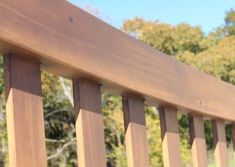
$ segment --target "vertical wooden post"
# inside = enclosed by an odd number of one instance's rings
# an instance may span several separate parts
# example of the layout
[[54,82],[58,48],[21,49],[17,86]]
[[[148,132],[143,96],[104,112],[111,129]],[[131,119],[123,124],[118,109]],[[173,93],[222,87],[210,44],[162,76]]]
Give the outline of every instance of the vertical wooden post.
[[25,58],[19,56],[14,54],[5,54],[4,57],[4,77],[5,81],[6,101],[7,119],[7,123],[9,147],[9,162],[11,167],[46,167],[47,165],[46,159],[45,136],[44,127],[43,106],[41,94],[41,85],[40,66],[39,62]]
[[148,153],[147,144],[147,140],[146,125],[145,120],[144,103],[144,99],[140,97],[129,95],[124,95],[123,98],[124,121],[125,131],[126,147],[128,163],[128,167],[148,167],[149,165]]
[[180,143],[178,129],[177,113],[177,109],[173,108],[165,107],[159,107],[160,116],[161,132],[163,142],[162,143],[163,151],[163,155],[164,167],[181,167],[180,147]]
[[216,164],[217,167],[226,167],[228,166],[227,149],[226,139],[225,132],[224,121],[220,120],[213,120],[213,132],[214,142],[215,148],[214,153]]
[[190,113],[189,118],[189,122],[190,138],[191,148],[193,164],[193,167],[206,167],[207,165],[207,157],[206,146],[204,130],[204,124],[203,117],[198,115],[191,115]]
[[73,81],[74,99],[75,111],[77,116],[76,125],[77,142],[78,158],[78,163],[80,167],[106,167],[105,153],[104,132],[103,125],[103,121],[101,109],[101,99],[100,84],[95,82],[84,79],[75,79]]

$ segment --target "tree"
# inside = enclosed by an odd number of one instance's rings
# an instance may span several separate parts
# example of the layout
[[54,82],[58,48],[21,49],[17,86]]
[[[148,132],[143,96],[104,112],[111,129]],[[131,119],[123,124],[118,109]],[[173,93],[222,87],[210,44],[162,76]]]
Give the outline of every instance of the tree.
[[226,15],[224,20],[224,24],[216,29],[215,31],[210,34],[212,34],[217,37],[217,39],[221,40],[222,39],[225,37],[231,36],[235,35],[235,11],[234,9],[230,9],[227,13],[226,11]]
[[193,27],[189,25],[184,23],[174,26],[156,21],[153,22],[149,21],[145,21],[140,18],[135,18],[135,19],[124,22],[122,29],[125,32],[137,38],[152,47],[159,50],[168,55],[175,56],[183,52],[187,51],[193,53],[198,53],[209,48],[211,46],[216,45],[216,39],[211,36],[208,38],[205,36],[199,27]]
[[6,120],[5,103],[5,94],[4,90],[3,73],[3,59],[1,54],[0,56],[0,166],[8,165],[8,156],[7,149],[8,151],[7,143]]
[[233,9],[231,9],[231,10],[227,12],[225,19],[225,25],[224,27],[225,35],[229,36],[234,35],[235,35],[235,10]]
[[191,65],[204,72],[217,78],[230,83],[235,84],[235,36],[229,36],[231,37],[226,37],[221,40],[218,45],[215,46],[205,51],[198,54],[194,54],[186,52],[183,54],[177,56],[177,59],[187,64]]

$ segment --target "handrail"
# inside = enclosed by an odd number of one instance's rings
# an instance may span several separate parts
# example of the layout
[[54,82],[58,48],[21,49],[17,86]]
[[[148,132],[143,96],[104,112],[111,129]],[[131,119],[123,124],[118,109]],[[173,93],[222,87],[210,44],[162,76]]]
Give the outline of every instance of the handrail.
[[234,121],[235,99],[235,87],[198,71],[171,58],[154,49],[149,47],[90,15],[82,10],[63,0],[40,0],[36,1],[28,0],[12,0],[8,1],[0,1],[0,50],[4,52],[15,52],[24,54],[40,60],[42,64],[42,69],[46,70],[53,73],[70,78],[81,76],[90,78],[103,84],[104,88],[112,90],[119,93],[130,91],[144,96],[148,104],[160,105],[162,104],[176,107],[183,110]]

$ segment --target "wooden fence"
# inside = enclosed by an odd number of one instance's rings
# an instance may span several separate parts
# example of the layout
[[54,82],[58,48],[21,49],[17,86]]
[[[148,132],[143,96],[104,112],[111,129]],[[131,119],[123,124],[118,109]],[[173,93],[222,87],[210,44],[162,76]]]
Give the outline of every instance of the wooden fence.
[[[106,167],[104,136],[101,108],[101,98],[100,91],[103,89],[123,96],[123,109],[124,115],[126,148],[128,163],[128,167],[148,167],[149,163],[146,132],[144,104],[155,106],[159,108],[162,135],[163,159],[165,167],[180,167],[181,165],[177,112],[179,110],[189,113],[192,158],[194,167],[207,167],[207,158],[203,119],[212,118],[215,147],[215,159],[218,167],[228,167],[227,151],[224,125],[225,121],[232,124],[235,120],[235,87],[213,78],[185,65],[134,39],[65,1],[61,0],[0,0],[0,49],[4,54],[4,70],[6,94],[6,101],[9,147],[9,159],[11,167],[47,167],[44,127],[43,108],[41,90],[40,71],[44,70],[71,79],[73,83],[74,99],[76,118],[77,147],[79,167]],[[235,132],[232,139],[235,141]]]

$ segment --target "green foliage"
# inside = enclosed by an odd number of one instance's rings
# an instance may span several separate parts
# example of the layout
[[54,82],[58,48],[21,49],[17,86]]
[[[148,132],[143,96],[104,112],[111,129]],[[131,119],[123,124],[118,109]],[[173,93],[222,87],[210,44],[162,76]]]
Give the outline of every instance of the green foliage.
[[7,149],[8,151],[7,144],[7,136],[6,127],[7,129],[6,122],[6,118],[5,105],[4,100],[5,102],[5,97],[3,77],[3,59],[1,54],[0,57],[0,166],[8,165],[8,158]]
[[227,14],[225,18],[225,25],[223,29],[224,29],[226,35],[232,36],[230,35],[235,35],[235,10],[233,9],[232,9],[228,12],[227,13]]
[[3,94],[4,88],[3,81],[3,58],[1,54],[0,55],[0,94],[2,98]]
[[102,92],[102,109],[104,117],[104,124],[105,128],[104,133],[105,131],[105,141],[107,153],[107,156],[109,165],[114,166],[121,167],[125,167],[126,163],[126,157],[124,143],[124,125],[122,117],[123,117],[122,111],[122,107],[121,98],[118,96],[113,96],[109,94],[104,92],[103,94]]
[[147,106],[145,107],[146,117],[147,134],[148,140],[148,145],[150,161],[150,166],[163,166],[162,155],[162,144],[161,139],[160,122],[158,112],[154,107]]
[[192,27],[187,24],[181,24],[174,26],[168,24],[157,22],[145,21],[140,18],[134,18],[136,19],[126,21],[123,25],[122,29],[125,32],[136,37],[148,45],[157,49],[168,55],[174,56],[180,53],[187,51],[193,53],[197,53],[207,49],[209,47],[216,44],[216,38],[210,37],[211,38],[206,38],[203,33],[199,27]]
[[178,122],[180,126],[179,127],[180,141],[181,157],[184,165],[186,166],[190,164],[191,162],[191,155],[189,141],[190,140],[189,137],[189,126],[188,119],[187,115],[183,114],[178,114]]
[[184,53],[178,56],[177,55],[177,59],[187,64],[191,65],[204,72],[215,77],[225,81],[228,82],[235,84],[235,36],[230,36],[232,37],[226,37],[221,40],[218,45],[214,46],[209,49],[198,54],[194,54],[187,52]]
[[73,107],[66,96],[59,77],[43,72],[42,75],[42,87],[44,107],[45,126],[46,138],[46,142],[48,157],[48,166],[59,167],[64,166],[62,167],[67,167],[76,166],[77,162],[76,161],[77,157],[76,150],[75,124],[75,119],[74,114]]

